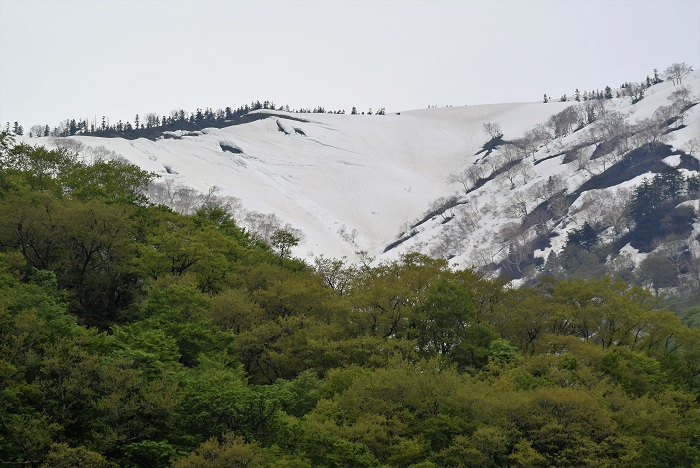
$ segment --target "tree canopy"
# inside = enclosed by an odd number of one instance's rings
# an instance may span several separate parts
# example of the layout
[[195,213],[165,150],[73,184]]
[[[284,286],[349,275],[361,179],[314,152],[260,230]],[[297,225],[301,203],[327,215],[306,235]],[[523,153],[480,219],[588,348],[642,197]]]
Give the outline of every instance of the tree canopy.
[[700,463],[700,408],[700,330],[684,325],[647,290],[612,278],[556,280],[549,278],[514,290],[504,280],[484,278],[472,270],[451,270],[446,262],[415,253],[390,261],[351,265],[343,259],[318,258],[313,267],[288,255],[297,235],[281,231],[269,246],[251,238],[223,207],[203,206],[186,216],[147,202],[141,189],[153,176],[124,163],[83,164],[63,151],[15,145],[5,137],[0,139],[0,362],[0,463],[8,465],[125,467],[254,466],[694,466]]

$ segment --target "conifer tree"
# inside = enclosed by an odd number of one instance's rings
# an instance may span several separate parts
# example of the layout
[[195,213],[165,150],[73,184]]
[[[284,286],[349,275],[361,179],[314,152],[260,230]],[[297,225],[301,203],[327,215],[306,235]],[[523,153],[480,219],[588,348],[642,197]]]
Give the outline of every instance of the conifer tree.
[[682,195],[684,187],[684,178],[680,171],[674,167],[669,166],[661,173],[655,177],[653,183],[659,187],[661,194],[662,200],[674,200]]
[[664,200],[662,191],[659,185],[646,180],[634,190],[630,205],[630,213],[636,225],[635,230],[641,242],[648,245],[658,233],[659,221],[659,210]]
[[572,245],[577,245],[583,249],[583,250],[590,251],[592,247],[596,245],[598,241],[597,233],[593,227],[586,221],[582,228],[572,230],[567,237],[567,246]]

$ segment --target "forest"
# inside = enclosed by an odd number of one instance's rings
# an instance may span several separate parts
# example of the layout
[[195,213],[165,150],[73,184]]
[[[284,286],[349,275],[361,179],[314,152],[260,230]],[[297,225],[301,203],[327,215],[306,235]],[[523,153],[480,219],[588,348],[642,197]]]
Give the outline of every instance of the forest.
[[311,264],[288,255],[295,234],[279,230],[272,246],[240,227],[226,206],[209,201],[187,216],[148,201],[147,189],[157,176],[118,159],[83,162],[72,150],[18,144],[4,131],[0,135],[0,463],[7,466],[90,467],[347,467],[540,466],[691,467],[700,464],[700,329],[687,326],[650,291],[617,278],[541,277],[535,284],[513,289],[505,279],[487,278],[470,269],[454,270],[446,261],[415,253],[379,263],[365,253],[358,263],[320,256]]

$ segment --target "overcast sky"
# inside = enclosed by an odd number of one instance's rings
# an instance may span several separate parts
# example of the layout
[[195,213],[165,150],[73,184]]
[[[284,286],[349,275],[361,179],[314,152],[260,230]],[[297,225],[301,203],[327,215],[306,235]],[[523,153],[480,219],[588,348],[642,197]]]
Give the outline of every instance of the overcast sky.
[[411,1],[327,1],[53,0],[0,0],[0,123],[19,121],[27,131],[34,123],[53,126],[68,118],[102,118],[133,120],[136,113],[168,114],[172,109],[221,108],[266,100],[293,108],[323,106],[328,110],[385,107],[388,112],[447,105],[538,101],[546,93],[557,98],[566,93],[617,86],[625,81],[639,81],[675,62],[686,62],[696,69],[700,64],[700,0],[544,1],[517,0]]

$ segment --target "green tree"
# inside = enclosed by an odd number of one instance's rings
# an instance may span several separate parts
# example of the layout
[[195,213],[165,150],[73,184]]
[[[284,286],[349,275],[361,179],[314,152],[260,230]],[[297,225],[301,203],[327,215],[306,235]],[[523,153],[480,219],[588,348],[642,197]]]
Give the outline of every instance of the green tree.
[[497,333],[489,325],[477,323],[473,296],[465,284],[449,279],[441,279],[433,283],[425,298],[417,308],[417,314],[410,337],[414,337],[425,356],[440,354],[459,365],[462,370],[477,369],[486,364],[490,342],[497,338]]
[[144,205],[147,201],[146,191],[149,185],[157,176],[155,173],[147,172],[132,164],[117,160],[98,161],[91,165],[78,164],[61,174],[59,182],[63,188],[63,193],[80,200],[88,200],[98,198],[113,203],[138,204]]
[[299,244],[300,239],[291,232],[287,230],[277,230],[271,235],[270,242],[273,248],[278,251],[280,265],[282,265],[285,258],[289,257],[292,248]]
[[62,443],[58,443],[51,446],[51,449],[43,463],[41,464],[41,468],[72,468],[80,466],[88,466],[96,468],[117,468],[118,464],[107,460],[103,455],[89,450],[82,446],[74,448]]
[[516,349],[505,339],[497,339],[490,343],[489,350],[489,359],[493,361],[501,361],[507,363],[513,363],[518,361],[519,357]]
[[681,196],[683,193],[685,185],[685,180],[683,175],[677,168],[670,166],[666,166],[662,172],[654,177],[653,184],[659,187],[661,191],[661,195],[664,200],[674,200]]
[[650,255],[641,262],[638,268],[638,277],[642,284],[653,289],[657,297],[659,293],[659,289],[676,285],[678,282],[677,272],[671,261],[666,257],[662,255]]
[[569,232],[567,236],[567,246],[576,245],[588,252],[598,243],[598,237],[594,228],[587,222],[579,229],[574,229]]
[[696,467],[700,462],[700,449],[688,442],[672,442],[667,440],[656,438],[649,438],[645,442],[638,459],[638,466],[645,468],[658,468],[671,466],[676,467]]
[[674,203],[681,194],[684,188],[684,179],[674,167],[658,175],[651,181],[645,181],[635,189],[630,202],[630,214],[635,223],[635,238],[632,245],[644,251],[650,251],[655,238],[661,238],[675,229],[675,225],[686,225],[693,216],[692,209],[686,213],[680,212],[676,213],[681,207],[674,210]]
[[416,321],[416,334],[418,342],[426,353],[431,354],[436,353],[445,355],[464,340],[465,333],[472,324],[475,314],[470,292],[461,284],[447,280],[442,280],[433,284],[418,309],[419,314]]
[[6,149],[0,153],[0,169],[18,174],[22,180],[26,181],[33,190],[53,190],[56,194],[61,192],[54,179],[60,174],[70,171],[78,164],[74,155],[66,149],[49,150],[42,146],[32,146],[25,144],[14,145],[12,141],[5,138],[3,145]]
[[177,461],[173,466],[177,468],[202,468],[209,467],[213,468],[246,467],[253,468],[259,466],[263,466],[263,458],[257,445],[247,443],[245,439],[232,433],[226,433],[219,437],[212,437],[202,444],[191,454]]
[[467,408],[469,404],[458,395],[466,388],[454,368],[437,359],[409,363],[394,360],[386,367],[369,372],[356,374],[347,388],[329,400],[321,400],[307,418],[312,429],[323,430],[352,442],[364,445],[381,463],[406,466],[426,460],[430,452],[430,444],[421,434],[431,432],[430,438],[438,445],[448,444],[454,434],[466,429]]
[[150,208],[145,218],[148,228],[145,232],[144,242],[137,245],[139,254],[134,261],[135,268],[142,276],[156,280],[171,276],[193,274],[202,290],[213,291],[220,290],[226,284],[230,263],[240,257],[245,249],[214,225],[206,223],[197,227],[197,219],[158,208]]
[[349,300],[353,308],[351,320],[357,323],[361,333],[384,338],[405,338],[416,320],[416,305],[421,304],[428,293],[432,284],[447,275],[447,262],[443,260],[435,260],[421,254],[412,254],[403,255],[400,260],[381,264],[373,268],[364,268],[359,271],[354,280],[350,292]]

